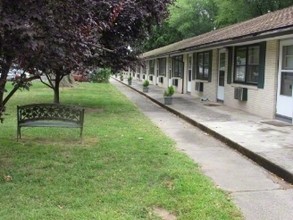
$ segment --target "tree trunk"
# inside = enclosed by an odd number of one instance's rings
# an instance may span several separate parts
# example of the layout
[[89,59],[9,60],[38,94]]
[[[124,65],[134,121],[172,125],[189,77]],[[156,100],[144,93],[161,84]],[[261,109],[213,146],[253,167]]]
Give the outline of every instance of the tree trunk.
[[59,74],[56,74],[55,83],[53,90],[54,90],[54,103],[56,104],[60,104],[60,92],[59,94],[60,90],[59,89],[61,78]]
[[7,76],[10,68],[12,64],[12,57],[6,57],[4,62],[1,67],[2,71],[1,70],[0,85],[0,120],[2,123],[2,115],[5,109],[4,96],[5,89],[7,80]]

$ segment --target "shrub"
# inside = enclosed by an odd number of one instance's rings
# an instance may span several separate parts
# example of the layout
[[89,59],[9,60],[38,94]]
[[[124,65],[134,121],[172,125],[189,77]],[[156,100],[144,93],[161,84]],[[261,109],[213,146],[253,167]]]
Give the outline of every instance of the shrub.
[[124,74],[120,73],[120,81],[123,81],[123,75]]
[[173,86],[171,86],[167,87],[167,88],[164,92],[164,96],[172,96],[173,95],[175,91]]
[[97,69],[94,71],[93,72],[91,76],[91,81],[95,83],[108,83],[109,81],[109,79],[112,73],[111,69],[107,68],[102,68],[104,69]]
[[149,81],[147,80],[146,79],[143,83],[143,87],[148,87],[149,85]]

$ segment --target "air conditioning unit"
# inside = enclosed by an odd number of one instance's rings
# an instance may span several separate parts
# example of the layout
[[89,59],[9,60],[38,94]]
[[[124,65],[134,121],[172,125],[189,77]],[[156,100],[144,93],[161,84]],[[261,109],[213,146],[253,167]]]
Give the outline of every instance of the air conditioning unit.
[[237,87],[235,88],[234,89],[234,99],[236,99],[240,101],[247,101],[248,94],[248,90],[247,88]]
[[172,85],[176,86],[177,88],[178,86],[178,79],[172,79]]
[[196,82],[195,85],[195,90],[199,92],[203,92],[204,88],[204,83],[202,82]]

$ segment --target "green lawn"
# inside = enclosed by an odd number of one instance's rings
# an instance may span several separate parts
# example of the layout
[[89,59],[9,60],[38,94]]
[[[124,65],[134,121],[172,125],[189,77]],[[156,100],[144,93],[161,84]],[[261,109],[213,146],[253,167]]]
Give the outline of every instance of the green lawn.
[[22,129],[23,140],[16,142],[16,105],[50,102],[54,99],[52,91],[35,82],[30,91],[19,91],[12,99],[7,107],[4,124],[0,124],[0,219],[51,219],[114,219],[161,219],[155,214],[154,209],[158,208],[166,210],[174,215],[179,219],[242,219],[241,214],[230,200],[228,195],[221,191],[206,177],[202,175],[198,167],[185,155],[175,150],[174,143],[168,138],[155,126],[128,100],[109,84],[95,84],[83,83],[73,88],[67,88],[61,89],[61,103],[81,105],[86,108],[83,144],[79,140],[79,129],[53,128],[27,128]]

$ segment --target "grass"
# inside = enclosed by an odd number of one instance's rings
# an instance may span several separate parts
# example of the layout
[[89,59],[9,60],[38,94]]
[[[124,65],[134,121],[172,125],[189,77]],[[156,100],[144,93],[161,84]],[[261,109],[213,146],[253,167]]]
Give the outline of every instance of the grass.
[[198,167],[185,155],[176,151],[173,142],[168,138],[155,126],[128,100],[109,84],[93,84],[83,83],[73,88],[65,88],[61,90],[61,103],[80,105],[86,108],[84,135],[84,142],[79,142],[79,129],[53,128],[27,128],[22,131],[23,138],[20,142],[16,142],[16,105],[35,103],[51,102],[53,98],[53,92],[40,84],[35,83],[30,91],[17,92],[7,107],[4,124],[0,124],[0,219],[116,219],[161,219],[154,212],[154,207],[166,210],[174,215],[179,219],[242,219],[241,214],[230,200],[229,196],[213,185],[209,179],[202,175]]

